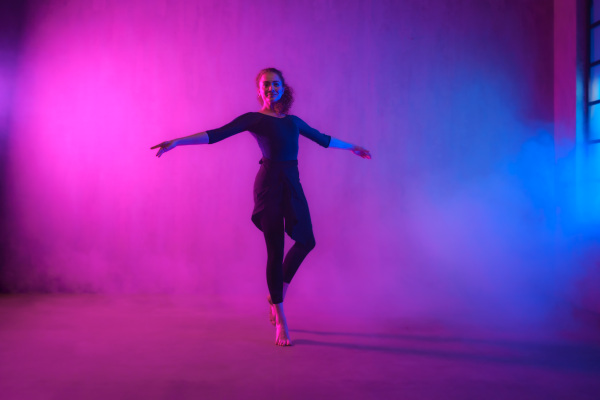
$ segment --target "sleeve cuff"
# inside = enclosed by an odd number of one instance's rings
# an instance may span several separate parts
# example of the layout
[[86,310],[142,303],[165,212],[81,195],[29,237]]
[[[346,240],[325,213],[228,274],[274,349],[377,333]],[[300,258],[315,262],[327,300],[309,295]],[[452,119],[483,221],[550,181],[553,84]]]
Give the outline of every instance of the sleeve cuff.
[[208,144],[213,144],[214,142],[212,135],[212,131],[211,130],[207,130],[206,133],[207,134],[209,139]]

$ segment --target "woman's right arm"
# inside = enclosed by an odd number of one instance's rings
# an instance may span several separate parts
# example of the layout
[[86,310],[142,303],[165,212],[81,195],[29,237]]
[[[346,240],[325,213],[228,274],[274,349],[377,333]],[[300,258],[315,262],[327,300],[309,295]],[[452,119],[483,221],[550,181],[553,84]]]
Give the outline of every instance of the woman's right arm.
[[158,158],[164,153],[180,145],[201,144],[210,144],[218,142],[243,131],[247,130],[260,119],[260,113],[247,113],[238,117],[228,124],[218,129],[214,129],[184,137],[163,142],[150,148],[153,149],[160,148],[156,154]]
[[176,147],[181,145],[204,144],[209,144],[209,135],[205,132],[201,132],[196,134],[195,134],[184,137],[163,142],[150,148],[152,149],[159,148],[156,156],[159,157],[166,152]]

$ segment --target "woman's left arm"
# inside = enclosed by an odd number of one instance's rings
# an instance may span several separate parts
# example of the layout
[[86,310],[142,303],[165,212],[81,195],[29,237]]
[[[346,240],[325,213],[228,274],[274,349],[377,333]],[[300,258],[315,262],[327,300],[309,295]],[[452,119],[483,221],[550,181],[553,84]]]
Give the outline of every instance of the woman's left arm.
[[296,122],[298,126],[300,134],[314,141],[324,147],[344,149],[350,150],[355,154],[366,159],[372,159],[369,151],[360,146],[351,144],[335,138],[329,135],[326,135],[311,127],[298,117],[292,115],[292,117]]
[[364,148],[360,146],[345,142],[336,138],[332,137],[328,147],[331,148],[336,148],[340,149],[351,150],[355,154],[365,159],[371,159],[371,155],[369,151]]

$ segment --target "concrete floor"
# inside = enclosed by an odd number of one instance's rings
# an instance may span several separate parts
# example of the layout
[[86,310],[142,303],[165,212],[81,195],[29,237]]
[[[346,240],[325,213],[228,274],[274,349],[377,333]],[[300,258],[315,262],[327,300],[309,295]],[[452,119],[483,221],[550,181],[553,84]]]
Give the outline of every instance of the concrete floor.
[[508,338],[488,333],[484,335],[404,321],[369,321],[355,317],[329,319],[296,306],[286,309],[295,346],[281,349],[273,344],[274,329],[268,322],[264,300],[227,305],[189,297],[147,296],[113,297],[94,295],[19,295],[0,297],[0,399],[268,399],[282,396],[289,399],[600,399],[600,346],[591,343]]

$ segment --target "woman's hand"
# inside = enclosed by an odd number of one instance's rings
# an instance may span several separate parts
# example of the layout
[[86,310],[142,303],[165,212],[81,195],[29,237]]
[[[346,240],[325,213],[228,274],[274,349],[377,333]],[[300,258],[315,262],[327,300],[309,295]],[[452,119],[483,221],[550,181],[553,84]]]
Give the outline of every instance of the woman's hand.
[[151,149],[160,148],[155,156],[159,157],[164,153],[176,147],[177,145],[175,140],[170,140],[161,143],[152,147],[151,148]]
[[369,151],[362,147],[357,145],[353,145],[353,147],[349,149],[353,152],[353,153],[363,158],[364,159],[371,159],[371,156]]

